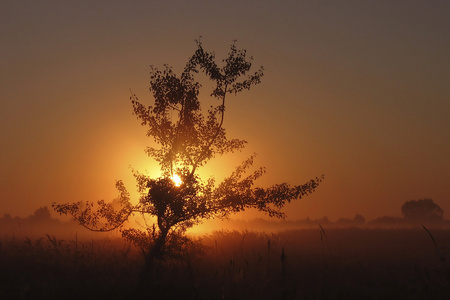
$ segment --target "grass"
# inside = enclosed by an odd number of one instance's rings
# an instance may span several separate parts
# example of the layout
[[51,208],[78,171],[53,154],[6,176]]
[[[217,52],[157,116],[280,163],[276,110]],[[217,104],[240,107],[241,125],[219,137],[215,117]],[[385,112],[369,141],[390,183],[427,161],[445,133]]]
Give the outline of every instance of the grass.
[[5,235],[0,244],[0,299],[222,299],[450,299],[450,275],[447,270],[446,260],[450,243],[450,231],[437,229],[429,230],[424,228],[387,230],[375,229],[329,229],[322,227],[315,229],[286,231],[278,234],[269,234],[247,231],[219,231],[200,237],[180,259],[167,261],[156,268],[147,293],[143,295],[136,294],[136,287],[143,260],[139,250],[120,240],[79,240],[76,236],[69,240],[62,240],[48,234],[36,240]]

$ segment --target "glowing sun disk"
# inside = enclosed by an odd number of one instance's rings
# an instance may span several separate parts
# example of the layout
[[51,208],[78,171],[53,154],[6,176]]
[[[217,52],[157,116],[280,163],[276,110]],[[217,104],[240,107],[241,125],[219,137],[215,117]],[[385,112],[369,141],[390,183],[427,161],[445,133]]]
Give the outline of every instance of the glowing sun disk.
[[174,182],[175,186],[179,187],[183,182],[182,181],[180,177],[176,174],[174,174],[171,178],[172,181]]

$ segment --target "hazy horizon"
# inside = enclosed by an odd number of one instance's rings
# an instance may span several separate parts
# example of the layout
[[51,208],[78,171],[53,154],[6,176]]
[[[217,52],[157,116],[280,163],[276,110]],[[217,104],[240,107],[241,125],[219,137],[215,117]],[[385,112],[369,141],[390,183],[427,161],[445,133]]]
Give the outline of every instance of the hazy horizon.
[[[444,219],[435,221],[408,220],[403,217],[385,216],[380,216],[374,219],[367,219],[359,214],[349,217],[343,217],[336,219],[331,219],[326,216],[316,219],[307,217],[302,219],[291,220],[272,218],[244,218],[238,215],[233,215],[227,220],[215,219],[207,220],[186,231],[190,235],[201,236],[211,234],[216,231],[225,231],[277,233],[292,230],[308,230],[315,229],[320,231],[321,228],[332,229],[348,229],[352,228],[369,229],[416,229],[426,226],[433,229],[450,229],[450,219],[445,217],[444,212]],[[78,222],[67,216],[63,217],[57,214],[47,207],[39,207],[33,214],[26,217],[22,217],[6,214],[0,216],[0,232],[4,237],[13,236],[18,237],[39,238],[48,235],[58,238],[71,239],[75,237],[83,239],[90,239],[121,238],[121,230],[114,230],[110,232],[99,232],[91,231],[78,224]],[[124,223],[124,228],[142,228],[142,220],[134,218]]]

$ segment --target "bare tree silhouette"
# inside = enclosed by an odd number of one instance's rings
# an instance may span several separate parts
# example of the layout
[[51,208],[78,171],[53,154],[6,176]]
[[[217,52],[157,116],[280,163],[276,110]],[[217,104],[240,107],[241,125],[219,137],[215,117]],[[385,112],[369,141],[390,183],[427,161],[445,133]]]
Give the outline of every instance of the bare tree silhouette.
[[[254,187],[254,182],[265,173],[265,168],[260,168],[249,174],[245,174],[253,164],[254,156],[250,157],[237,167],[231,175],[218,184],[211,178],[205,181],[197,175],[197,170],[214,157],[243,149],[246,141],[237,139],[228,139],[223,126],[227,102],[229,96],[249,89],[260,82],[263,75],[263,67],[251,73],[252,57],[247,57],[246,50],[238,50],[233,42],[227,57],[222,62],[221,67],[217,64],[214,53],[205,51],[201,42],[197,40],[197,49],[189,59],[180,77],[176,75],[171,67],[165,65],[162,70],[151,66],[150,90],[154,98],[154,105],[147,106],[140,102],[135,93],[130,97],[134,113],[143,126],[147,126],[147,135],[154,140],[153,146],[146,149],[147,154],[159,163],[163,175],[158,178],[152,178],[133,170],[141,197],[137,204],[133,204],[122,181],[117,181],[116,186],[120,194],[118,202],[122,208],[114,209],[112,205],[104,201],[81,203],[52,204],[58,213],[72,215],[81,225],[92,230],[105,231],[121,228],[122,236],[142,247],[146,255],[146,270],[150,269],[156,259],[160,259],[171,253],[172,246],[180,247],[186,239],[184,234],[186,230],[205,219],[225,217],[252,207],[271,216],[282,218],[286,216],[281,210],[287,203],[312,193],[322,180],[323,176],[313,179],[303,185],[277,184],[267,188]],[[218,104],[210,107],[206,112],[202,110],[199,98],[200,83],[195,80],[195,74],[202,72],[215,84],[210,96],[216,99]],[[123,229],[122,225],[133,213],[153,217],[154,222],[144,231],[136,228]]]

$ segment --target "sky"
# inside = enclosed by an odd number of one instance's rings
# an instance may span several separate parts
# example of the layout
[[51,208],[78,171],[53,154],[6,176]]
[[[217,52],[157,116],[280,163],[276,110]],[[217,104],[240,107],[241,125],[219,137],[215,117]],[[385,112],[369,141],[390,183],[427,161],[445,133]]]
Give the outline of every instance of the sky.
[[[114,186],[116,180],[122,179],[131,193],[136,189],[130,168],[157,175],[158,165],[143,152],[151,141],[132,113],[129,88],[145,103],[151,104],[152,98],[148,90],[150,65],[161,67],[167,63],[179,72],[196,49],[194,40],[200,37],[205,49],[216,53],[218,59],[224,58],[234,40],[252,56],[255,67],[264,66],[265,74],[261,84],[230,99],[224,124],[229,136],[248,140],[244,152],[219,158],[202,171],[204,176],[215,175],[219,180],[228,174],[245,158],[257,152],[255,166],[266,166],[267,173],[258,184],[262,186],[283,182],[301,184],[324,173],[325,180],[313,195],[290,204],[285,209],[289,220],[328,216],[331,220],[361,214],[368,220],[383,216],[401,216],[401,205],[408,200],[431,198],[442,207],[446,219],[450,213],[450,17],[450,1],[352,1],[348,0],[254,1],[83,1],[0,1],[0,214],[26,217],[42,206],[50,206],[52,202],[113,200],[118,194]],[[251,218],[264,216],[253,211],[239,217]]]

